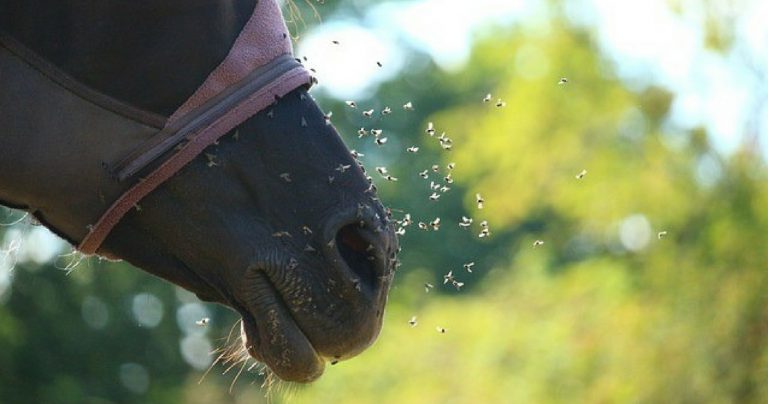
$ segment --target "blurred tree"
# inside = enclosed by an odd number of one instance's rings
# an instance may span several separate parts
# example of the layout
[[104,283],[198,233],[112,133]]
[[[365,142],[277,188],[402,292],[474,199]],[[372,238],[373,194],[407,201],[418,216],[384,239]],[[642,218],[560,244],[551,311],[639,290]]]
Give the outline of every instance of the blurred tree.
[[[678,131],[666,123],[674,94],[659,86],[629,87],[615,77],[611,64],[602,58],[590,34],[554,19],[535,29],[523,27],[495,33],[476,44],[469,66],[457,73],[415,73],[429,94],[419,100],[420,125],[388,121],[404,145],[417,144],[426,152],[414,158],[397,151],[379,158],[404,182],[380,185],[385,196],[421,219],[438,214],[446,219],[440,232],[419,233],[412,228],[404,238],[404,263],[381,341],[360,359],[340,365],[315,385],[299,393],[298,402],[327,398],[342,402],[617,402],[765,402],[768,331],[768,255],[758,247],[766,243],[766,166],[754,148],[723,157],[709,144],[706,130]],[[497,256],[491,265],[478,267],[473,274],[460,273],[483,294],[449,298],[424,294],[423,281],[436,279],[479,251]],[[427,194],[414,173],[438,161],[442,168],[449,161],[456,163],[454,189],[463,196],[463,207],[444,197],[434,206],[420,198]],[[407,75],[381,89],[376,100],[386,103],[404,101],[412,85]],[[442,152],[434,139],[423,133],[427,120],[450,134],[455,146],[451,153]],[[467,239],[453,226],[461,214],[477,220]],[[477,221],[487,218],[494,235],[484,244],[476,239]],[[476,209],[475,193],[485,196],[485,209]],[[415,328],[407,323],[415,315],[419,324]],[[492,93],[491,102],[481,102],[486,93]]]
[[[765,402],[768,396],[768,282],[766,242],[768,226],[768,171],[761,155],[748,147],[728,157],[711,147],[705,128],[684,131],[672,128],[667,121],[674,94],[662,86],[629,86],[616,77],[614,67],[602,56],[590,32],[568,25],[556,11],[559,3],[554,2],[551,20],[495,30],[475,43],[469,65],[457,72],[441,72],[426,55],[410,50],[404,72],[370,98],[356,101],[379,112],[388,105],[394,113],[366,119],[339,100],[322,100],[351,147],[359,151],[397,220],[410,212],[415,223],[404,230],[402,262],[380,340],[359,358],[330,368],[322,379],[309,387],[277,386],[270,399],[277,402],[664,402]],[[226,367],[218,367],[198,386],[200,374],[186,363],[179,347],[185,332],[175,317],[188,301],[172,287],[123,264],[89,261],[67,276],[52,266],[23,262],[13,268],[10,295],[0,291],[0,392],[3,402],[239,402],[263,398],[257,373],[246,373],[228,394],[237,367],[220,377]],[[162,318],[155,327],[141,326],[131,308],[138,293],[150,293],[162,302]],[[214,320],[207,336],[226,336],[236,316],[207,304]],[[361,13],[368,0],[325,1],[323,15]],[[359,128],[382,128],[390,141],[382,148],[356,135]],[[724,50],[739,40],[734,36],[714,32],[710,46]],[[452,188],[431,202],[430,181]],[[373,170],[385,165],[398,182],[386,182]],[[427,223],[441,217],[440,230],[418,230],[417,222]],[[442,277],[450,270],[465,286],[459,291]],[[444,150],[437,139],[443,132],[454,141],[452,151]],[[492,236],[479,239],[482,220],[488,220]],[[474,219],[471,229],[458,228],[462,215]],[[447,164],[454,163],[453,184],[446,184]],[[310,10],[302,10],[307,25],[317,23]],[[485,197],[484,209],[477,209],[476,192]],[[424,133],[429,121],[435,125],[435,136]],[[461,265],[475,260],[472,274]],[[404,152],[408,146],[420,147],[418,154]],[[408,101],[415,107],[411,112],[401,108]],[[424,283],[436,286],[426,294]],[[417,175],[427,169],[428,180]]]

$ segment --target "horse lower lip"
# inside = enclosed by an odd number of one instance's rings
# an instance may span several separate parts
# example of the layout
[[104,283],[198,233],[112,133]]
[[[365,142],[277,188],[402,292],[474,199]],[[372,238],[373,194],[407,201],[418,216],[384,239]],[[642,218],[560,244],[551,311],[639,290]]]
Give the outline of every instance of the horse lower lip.
[[[323,372],[325,364],[290,314],[286,306],[282,304],[272,286],[268,285],[271,291],[269,299],[260,299],[258,304],[248,304],[248,312],[244,319],[245,333],[247,337],[246,347],[251,355],[256,359],[263,362],[280,378],[287,381],[308,382],[317,379]],[[269,282],[262,273],[260,282]]]
[[246,313],[242,313],[241,330],[241,337],[244,347],[253,359],[263,362],[257,348],[260,344],[260,340],[255,321],[251,315]]

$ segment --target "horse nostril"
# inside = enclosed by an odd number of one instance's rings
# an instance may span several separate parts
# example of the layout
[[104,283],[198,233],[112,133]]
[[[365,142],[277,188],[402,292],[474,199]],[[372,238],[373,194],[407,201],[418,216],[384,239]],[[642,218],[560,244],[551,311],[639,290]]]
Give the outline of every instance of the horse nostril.
[[336,242],[340,255],[347,265],[359,278],[361,283],[360,287],[365,288],[370,292],[375,292],[377,283],[375,247],[370,244],[362,235],[359,225],[355,224],[350,224],[341,228],[336,235]]

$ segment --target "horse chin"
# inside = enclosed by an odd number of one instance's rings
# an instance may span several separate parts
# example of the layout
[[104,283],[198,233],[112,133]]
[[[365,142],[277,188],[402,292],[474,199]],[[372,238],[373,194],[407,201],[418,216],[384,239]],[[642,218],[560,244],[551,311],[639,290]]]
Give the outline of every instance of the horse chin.
[[305,383],[313,381],[321,376],[325,367],[325,363],[294,319],[266,278],[261,274],[259,283],[260,295],[258,301],[250,301],[242,313],[241,334],[243,338],[244,347],[253,358],[266,364],[281,380]]

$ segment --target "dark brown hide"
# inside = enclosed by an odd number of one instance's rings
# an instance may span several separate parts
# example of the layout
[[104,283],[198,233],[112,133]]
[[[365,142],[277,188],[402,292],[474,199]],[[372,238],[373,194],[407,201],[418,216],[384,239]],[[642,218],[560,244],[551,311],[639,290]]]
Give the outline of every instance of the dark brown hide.
[[[325,359],[345,359],[369,346],[379,331],[397,247],[393,229],[358,165],[305,89],[300,88],[245,122],[138,204],[116,227],[99,252],[124,259],[145,270],[195,292],[200,298],[228,305],[242,314],[248,351],[286,380],[309,381],[321,375]],[[11,31],[20,42],[101,92],[148,110],[146,115],[166,115],[175,109],[222,59],[253,6],[253,1],[168,1],[159,6],[149,1],[56,2],[50,1],[0,1],[0,30]],[[107,167],[157,130],[148,119],[144,124],[127,119],[116,130],[111,112],[72,97],[70,93],[36,73],[6,49],[0,48],[0,197],[6,205],[24,208],[73,244],[83,238],[88,227],[128,185],[112,179]],[[343,174],[336,169],[339,165],[351,165]]]

